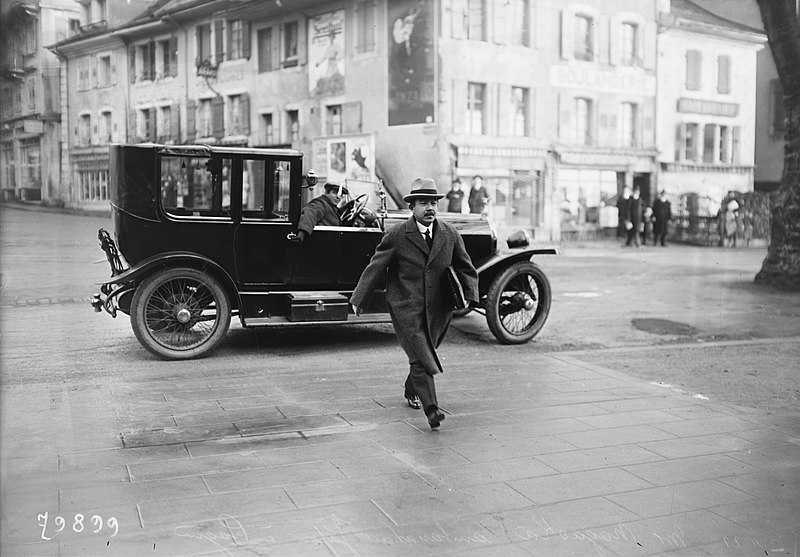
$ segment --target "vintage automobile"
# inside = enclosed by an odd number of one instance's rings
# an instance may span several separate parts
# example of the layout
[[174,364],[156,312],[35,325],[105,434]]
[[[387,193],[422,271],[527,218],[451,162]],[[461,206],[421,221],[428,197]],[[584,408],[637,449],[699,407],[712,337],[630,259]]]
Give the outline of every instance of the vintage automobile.
[[[303,204],[317,180],[312,170],[303,176],[303,154],[297,150],[148,144],[124,145],[110,145],[110,191],[114,236],[100,228],[99,240],[111,266],[111,275],[91,302],[98,313],[102,308],[115,317],[118,311],[128,314],[136,337],[149,352],[164,359],[187,359],[201,357],[212,351],[226,334],[233,315],[238,316],[243,327],[376,323],[390,321],[382,290],[361,315],[355,315],[347,301],[387,228],[409,218],[409,211],[386,211],[386,194],[381,186],[352,197],[342,209],[342,226],[318,226],[302,244],[288,239],[296,231]],[[500,252],[490,221],[480,215],[439,214],[456,226],[479,273],[481,301],[476,311],[485,314],[491,332],[502,343],[526,343],[542,329],[551,307],[551,288],[545,273],[530,259],[537,254],[556,254],[556,249],[528,249],[527,235],[521,231],[509,237],[509,251]],[[380,199],[374,210],[366,206],[371,193]]]

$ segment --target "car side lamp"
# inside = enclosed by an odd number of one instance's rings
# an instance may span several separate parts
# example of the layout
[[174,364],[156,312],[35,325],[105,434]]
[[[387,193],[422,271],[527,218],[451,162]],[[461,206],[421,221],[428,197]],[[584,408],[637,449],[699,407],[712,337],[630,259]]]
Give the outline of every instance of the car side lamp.
[[528,232],[523,229],[521,229],[508,236],[507,240],[507,244],[509,249],[523,248],[527,248],[530,244],[530,240]]
[[317,184],[319,179],[317,175],[313,169],[310,169],[306,175],[305,179],[307,188],[313,188]]

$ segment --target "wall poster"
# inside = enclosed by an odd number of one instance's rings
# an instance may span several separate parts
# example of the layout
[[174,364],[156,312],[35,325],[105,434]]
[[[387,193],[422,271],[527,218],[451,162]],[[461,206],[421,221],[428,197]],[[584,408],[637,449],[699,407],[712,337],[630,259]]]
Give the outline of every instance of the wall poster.
[[435,91],[435,81],[434,64],[435,59],[434,38],[435,29],[434,20],[433,0],[394,0],[388,3],[388,35],[389,39],[388,52],[388,126],[427,123],[434,123]]
[[345,73],[345,35],[345,10],[339,10],[315,16],[309,19],[309,62],[308,66],[309,82],[309,90],[312,95],[330,96],[344,93],[345,87],[344,77]]

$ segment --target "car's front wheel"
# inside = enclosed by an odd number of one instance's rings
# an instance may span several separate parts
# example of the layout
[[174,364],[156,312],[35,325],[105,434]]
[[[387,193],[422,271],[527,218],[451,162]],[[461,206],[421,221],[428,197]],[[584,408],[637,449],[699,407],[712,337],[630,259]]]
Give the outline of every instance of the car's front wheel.
[[532,262],[524,261],[513,264],[497,275],[490,285],[485,303],[487,323],[494,336],[504,344],[519,344],[527,342],[540,332],[549,314],[551,303],[551,290],[549,281],[543,271]]
[[224,289],[215,278],[201,271],[190,268],[172,268],[156,272],[141,283],[136,290],[131,305],[131,324],[136,337],[147,350],[159,357],[172,360],[181,360],[202,357],[212,351],[225,335],[230,324],[231,314],[230,302]]

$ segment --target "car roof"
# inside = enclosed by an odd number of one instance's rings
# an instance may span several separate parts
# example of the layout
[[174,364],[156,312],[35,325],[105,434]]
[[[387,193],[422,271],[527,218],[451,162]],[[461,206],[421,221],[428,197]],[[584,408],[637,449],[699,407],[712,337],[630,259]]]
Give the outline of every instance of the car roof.
[[142,147],[151,147],[157,149],[158,153],[168,155],[197,156],[210,156],[214,154],[243,155],[278,156],[282,156],[303,157],[302,151],[294,149],[280,148],[257,148],[225,146],[201,144],[193,145],[171,145],[152,143],[141,143],[129,146]]

